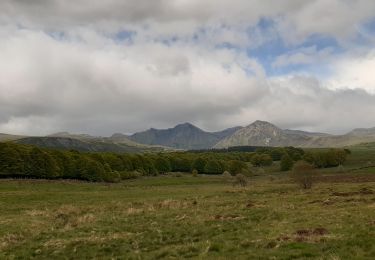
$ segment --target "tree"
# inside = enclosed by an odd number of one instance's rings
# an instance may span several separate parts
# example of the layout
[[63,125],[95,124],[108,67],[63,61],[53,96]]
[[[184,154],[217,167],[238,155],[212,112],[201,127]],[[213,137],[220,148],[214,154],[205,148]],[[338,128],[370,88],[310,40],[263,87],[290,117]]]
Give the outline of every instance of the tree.
[[102,154],[102,157],[105,163],[106,163],[110,166],[112,170],[117,171],[121,171],[125,170],[124,163],[123,165],[123,160],[118,156],[114,154],[108,153],[104,153],[106,154]]
[[20,153],[16,148],[16,147],[11,144],[4,143],[0,143],[0,175],[5,175],[9,176],[16,175],[21,175],[25,174],[25,171],[24,162]]
[[58,166],[54,158],[46,152],[41,150],[40,148],[34,147],[30,152],[29,158],[27,166],[29,175],[34,177],[41,178],[55,178],[59,176],[61,171],[58,167]]
[[245,163],[241,161],[236,160],[232,160],[228,162],[228,171],[233,175],[239,174],[243,172],[243,170],[247,169],[248,168],[246,164],[247,163]]
[[282,157],[285,153],[285,150],[282,148],[275,148],[271,150],[270,155],[273,161],[280,161]]
[[172,171],[177,172],[190,172],[191,170],[191,162],[186,158],[180,158],[173,156],[175,157],[171,157],[170,161],[171,163]]
[[205,166],[206,164],[206,160],[201,157],[199,157],[195,159],[192,164],[191,168],[194,170],[194,169],[198,171],[198,173],[203,173],[204,171]]
[[160,157],[158,157],[155,161],[155,166],[158,172],[161,173],[166,173],[171,171],[171,166],[170,162],[166,158]]
[[289,154],[285,153],[282,157],[280,163],[280,170],[282,171],[286,171],[290,170],[293,166],[293,161],[291,157],[290,158]]
[[294,181],[304,189],[311,189],[313,184],[314,178],[314,167],[310,164],[304,161],[300,161],[296,162],[293,168],[291,176]]
[[262,166],[268,166],[272,165],[272,161],[273,163],[271,156],[267,154],[255,154],[252,158],[251,163],[255,166],[257,167]]
[[205,166],[204,172],[208,174],[220,174],[224,171],[223,170],[219,162],[220,161],[214,160],[209,160]]

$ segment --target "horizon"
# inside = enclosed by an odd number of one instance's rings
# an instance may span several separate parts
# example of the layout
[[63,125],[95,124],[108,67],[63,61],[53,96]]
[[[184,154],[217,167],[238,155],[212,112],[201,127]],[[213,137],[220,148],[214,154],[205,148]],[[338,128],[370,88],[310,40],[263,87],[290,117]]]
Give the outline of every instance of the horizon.
[[5,0],[0,3],[0,92],[0,133],[41,136],[63,131],[101,136],[108,136],[114,133],[135,133],[150,128],[165,129],[183,122],[189,122],[205,131],[214,132],[236,126],[245,126],[260,118],[281,128],[335,134],[344,134],[356,128],[370,128],[375,126],[375,76],[370,69],[375,67],[375,1],[313,1],[303,2],[290,0],[274,1],[251,1],[247,0],[215,1],[130,0],[109,2],[78,0],[74,4],[61,0],[19,1]]
[[[46,137],[54,135],[62,134],[77,135],[88,135],[94,137],[99,137],[107,138],[111,137],[116,134],[122,134],[120,135],[130,136],[138,133],[147,131],[152,130],[166,130],[173,129],[179,126],[183,125],[188,124],[205,132],[210,133],[220,132],[229,129],[238,127],[245,128],[257,122],[262,122],[267,123],[273,125],[282,130],[287,130],[300,131],[312,133],[320,133],[332,135],[344,135],[349,133],[354,130],[361,129],[366,129],[375,128],[375,127],[371,127],[367,128],[359,127],[354,128],[342,133],[336,133],[317,131],[312,131],[301,129],[284,128],[277,125],[271,122],[263,120],[256,120],[251,123],[244,126],[236,125],[238,126],[233,126],[222,129],[215,130],[213,131],[207,130],[199,126],[192,123],[188,122],[179,123],[173,126],[162,128],[158,128],[150,127],[146,129],[142,129],[138,131],[131,133],[121,132],[115,131],[108,135],[98,135],[92,134],[85,132],[75,132],[63,131],[65,130],[44,134],[46,135],[37,135],[19,134],[15,134],[15,135],[35,137]],[[0,134],[4,134],[13,135],[13,133],[8,133],[0,132]]]

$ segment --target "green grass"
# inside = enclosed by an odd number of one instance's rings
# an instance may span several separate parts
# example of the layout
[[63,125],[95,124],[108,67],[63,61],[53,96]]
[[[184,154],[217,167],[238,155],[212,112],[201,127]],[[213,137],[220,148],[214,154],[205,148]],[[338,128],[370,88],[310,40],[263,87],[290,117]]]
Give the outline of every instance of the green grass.
[[308,258],[341,259],[373,259],[375,255],[375,194],[362,194],[360,190],[366,188],[375,191],[374,182],[358,183],[318,183],[311,191],[303,191],[289,181],[285,174],[275,173],[249,178],[250,185],[245,188],[233,187],[229,181],[220,176],[210,176],[156,177],[133,180],[111,185],[79,182],[7,180],[0,180],[0,259],[85,259],[89,258],[106,259],[142,259],[177,258],[226,259],[230,258],[245,259],[295,259]]

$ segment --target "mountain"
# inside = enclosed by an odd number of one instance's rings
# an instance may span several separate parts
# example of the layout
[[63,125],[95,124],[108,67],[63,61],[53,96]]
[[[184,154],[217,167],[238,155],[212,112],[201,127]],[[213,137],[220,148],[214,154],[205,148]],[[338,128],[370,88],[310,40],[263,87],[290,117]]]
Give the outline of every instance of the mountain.
[[290,130],[286,131],[281,129],[274,125],[268,122],[258,120],[251,124],[245,127],[238,130],[233,134],[224,139],[217,143],[214,147],[217,148],[224,148],[232,146],[290,146],[308,141],[310,137],[299,132],[294,132]]
[[9,141],[11,141],[19,139],[25,137],[23,136],[18,135],[14,135],[8,134],[0,133],[0,142]]
[[363,129],[356,129],[344,135],[333,135],[322,133],[314,133],[297,130],[288,130],[290,129],[283,130],[272,124],[264,121],[255,121],[255,122],[237,131],[233,134],[222,140],[215,145],[214,148],[225,148],[233,146],[285,146],[308,147],[343,147],[362,143],[375,141],[375,128]]
[[306,136],[317,137],[321,137],[332,136],[331,134],[316,132],[310,132],[298,130],[294,130],[286,129],[285,128],[284,133],[291,134],[297,134]]
[[189,123],[179,124],[172,128],[164,129],[158,129],[152,128],[148,130],[130,135],[116,133],[109,137],[92,136],[87,134],[73,134],[66,132],[57,133],[42,137],[36,137],[5,134],[0,133],[0,141],[11,141],[19,143],[28,144],[44,147],[62,149],[73,149],[81,151],[102,152],[132,152],[159,151],[171,149],[183,149],[187,150],[198,149],[223,148],[234,146],[288,146],[317,148],[322,147],[342,147],[375,142],[375,128],[358,128],[342,135],[332,135],[324,133],[309,132],[298,130],[282,129],[268,122],[258,120],[245,127],[234,127],[216,132],[207,132]]
[[240,129],[244,128],[240,126],[238,126],[236,127],[229,128],[218,132],[214,132],[211,134],[213,134],[219,138],[220,140],[225,138],[233,134]]
[[175,148],[180,149],[205,149],[213,147],[214,145],[222,139],[230,135],[231,135],[239,129],[239,127],[235,127],[218,132],[207,132],[189,123],[185,123],[177,125],[173,128],[165,129],[156,129],[152,128],[146,131],[133,134],[134,135],[129,136],[129,139],[139,143],[151,145],[161,145]]
[[22,144],[34,145],[36,146],[55,149],[74,150],[85,152],[130,152],[132,153],[150,151],[160,151],[165,149],[161,147],[152,147],[138,144],[134,145],[130,145],[125,143],[111,141],[109,138],[104,139],[100,139],[94,138],[84,140],[82,139],[67,137],[47,136],[45,137],[27,137],[16,140],[14,142]]

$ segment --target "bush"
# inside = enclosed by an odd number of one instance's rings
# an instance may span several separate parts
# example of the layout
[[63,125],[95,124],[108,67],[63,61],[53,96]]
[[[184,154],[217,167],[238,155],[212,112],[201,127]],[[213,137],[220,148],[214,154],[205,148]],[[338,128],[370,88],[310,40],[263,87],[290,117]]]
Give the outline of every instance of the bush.
[[166,173],[171,171],[171,166],[170,161],[162,157],[158,157],[155,161],[155,166],[156,170],[160,173]]
[[228,179],[232,177],[232,176],[228,171],[224,171],[222,175],[222,177],[227,178]]
[[246,177],[242,174],[236,174],[235,179],[234,185],[238,185],[242,187],[248,186],[247,185],[247,181]]
[[103,174],[102,179],[104,182],[115,183],[120,182],[121,178],[119,173],[115,171],[105,171],[104,176]]
[[252,157],[251,162],[255,167],[265,166],[269,166],[272,165],[272,161],[273,163],[271,156],[267,154],[256,154]]
[[314,181],[314,167],[310,164],[304,161],[299,161],[297,162],[296,162],[293,168],[291,176],[294,181],[304,189],[311,189]]
[[204,170],[206,164],[206,160],[200,157],[199,157],[193,161],[191,168],[197,170],[199,174],[204,172]]
[[209,160],[206,165],[204,171],[208,174],[221,174],[223,170],[219,162],[220,161],[214,160]]
[[131,179],[135,179],[141,176],[142,174],[140,172],[136,171],[121,171],[123,172],[119,172],[120,176],[120,177],[122,180]]
[[241,161],[235,160],[230,160],[228,164],[228,169],[230,173],[230,174],[235,175],[241,173],[242,173],[242,171],[247,169],[248,168],[246,164],[247,163],[245,163]]
[[280,162],[280,170],[282,171],[286,171],[290,170],[293,166],[294,163],[291,157],[287,154],[287,153],[283,155]]

